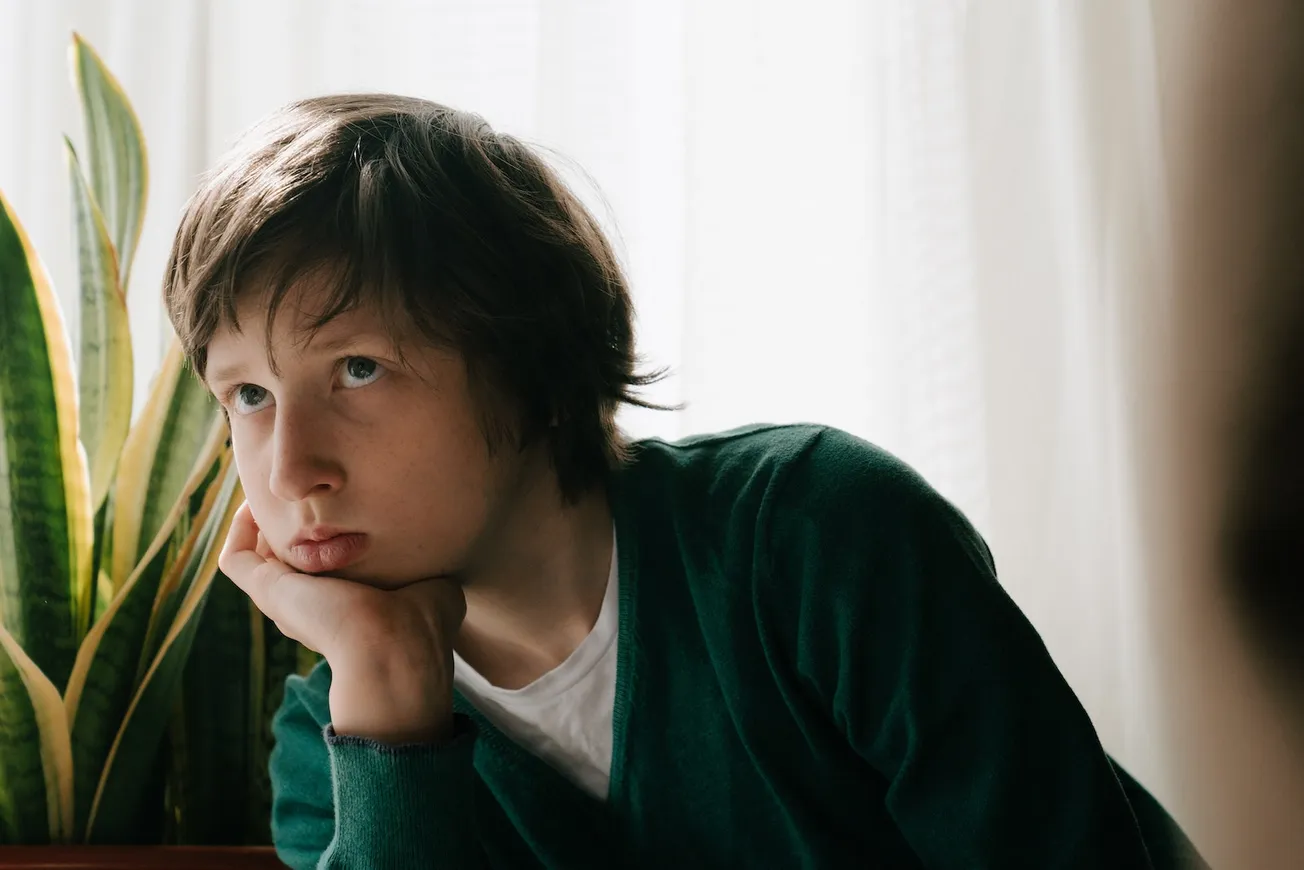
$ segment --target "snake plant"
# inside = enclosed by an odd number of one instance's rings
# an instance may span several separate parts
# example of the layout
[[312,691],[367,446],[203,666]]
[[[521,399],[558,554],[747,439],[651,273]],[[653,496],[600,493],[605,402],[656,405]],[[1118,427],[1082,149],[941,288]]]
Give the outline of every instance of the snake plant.
[[217,554],[241,495],[223,420],[213,400],[187,367],[174,339],[138,418],[132,423],[133,359],[125,295],[146,206],[147,164],[141,128],[123,90],[90,46],[74,34],[69,54],[87,137],[84,161],[65,139],[80,282],[80,341],[75,355],[49,278],[8,201],[0,194],[0,844],[87,843],[266,843],[268,725],[287,673],[311,665],[310,656],[276,631],[217,569]]

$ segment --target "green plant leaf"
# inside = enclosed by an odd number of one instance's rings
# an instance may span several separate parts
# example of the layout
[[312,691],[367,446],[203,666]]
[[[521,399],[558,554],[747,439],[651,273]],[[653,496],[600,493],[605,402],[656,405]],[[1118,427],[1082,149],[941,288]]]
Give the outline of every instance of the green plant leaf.
[[74,839],[81,840],[103,766],[136,689],[136,673],[144,642],[154,594],[166,570],[166,547],[158,547],[144,560],[136,574],[120,592],[88,633],[69,683],[66,705],[73,734],[75,814],[73,829]]
[[120,286],[128,287],[131,267],[141,230],[148,188],[147,155],[138,119],[121,86],[93,49],[80,35],[74,34],[70,53],[73,81],[81,101],[88,145],[88,167],[91,186],[118,256]]
[[72,207],[78,251],[81,296],[79,380],[80,437],[87,454],[90,473],[93,508],[98,511],[107,494],[117,462],[130,427],[132,406],[133,360],[126,299],[120,282],[117,258],[101,212],[92,195],[71,142],[65,139],[66,153],[72,190]]
[[107,611],[108,607],[114,596],[115,592],[111,579],[106,571],[100,571],[97,576],[95,586],[96,592],[91,624],[103,617]]
[[72,759],[67,722],[59,692],[4,628],[0,626],[0,747],[5,748],[0,754],[0,845],[36,845],[67,842],[72,814]]
[[[75,771],[75,805],[74,838],[81,839],[106,759],[109,754],[146,669],[140,665],[154,660],[149,638],[159,591],[169,580],[169,574],[185,570],[195,548],[204,544],[201,538],[205,526],[197,524],[176,563],[168,561],[173,529],[190,505],[185,496],[175,501],[172,513],[135,572],[110,603],[103,617],[96,621],[83,642],[65,694],[66,718],[71,724]],[[188,495],[207,478],[207,465],[188,482],[184,495]],[[201,522],[211,516],[218,493],[215,489],[201,511]],[[223,469],[231,465],[229,450],[223,461]]]
[[102,616],[112,598],[113,588],[108,573],[108,545],[111,539],[112,515],[112,498],[106,498],[95,514],[93,522],[93,540],[91,570],[92,583],[87,586],[91,600],[88,604],[84,599],[78,602],[79,629],[78,634],[79,638],[84,638],[90,627],[98,617]]
[[286,679],[297,671],[300,661],[300,651],[308,649],[280,632],[273,621],[267,618],[249,601],[250,610],[263,625],[263,652],[264,664],[261,685],[251,679],[250,692],[261,701],[261,710],[255,710],[254,745],[251,760],[252,769],[246,806],[246,828],[245,843],[252,844],[272,844],[270,825],[272,796],[270,776],[270,755],[275,743],[272,727],[273,718],[283,703]]
[[155,379],[141,416],[128,436],[120,458],[114,488],[114,518],[110,577],[118,589],[125,583],[183,491],[205,442],[211,441],[214,426],[221,420],[217,404],[202,382],[185,365],[179,343],[174,339]]
[[212,586],[185,671],[182,686],[182,739],[172,741],[172,765],[184,774],[178,777],[179,794],[174,795],[180,824],[178,832],[181,842],[190,844],[243,845],[256,735],[251,724],[262,715],[261,697],[254,699],[254,692],[262,687],[263,663],[262,613],[251,619],[249,598],[219,571]]
[[84,454],[77,438],[76,390],[71,351],[61,315],[47,276],[8,202],[0,195],[0,359],[0,623],[59,689],[65,684],[75,656],[78,637],[75,603],[83,599],[90,570],[93,516]]
[[[210,434],[210,438],[201,451],[182,497],[177,520],[171,534],[174,558],[184,559],[193,547],[193,534],[202,524],[209,510],[222,476],[233,455],[225,443],[225,421],[216,420]],[[137,678],[142,679],[146,669],[152,661],[183,602],[193,575],[180,571],[171,571],[169,567],[156,593]]]
[[307,677],[316,666],[323,658],[321,654],[305,646],[296,644],[296,665],[295,672],[300,676]]
[[180,682],[216,571],[221,546],[240,501],[240,486],[234,463],[230,463],[224,472],[220,487],[213,491],[214,499],[202,524],[197,527],[194,547],[186,557],[178,560],[176,568],[191,576],[186,597],[128,710],[110,750],[90,810],[86,830],[87,843],[125,842],[137,827],[142,813],[159,809],[140,806],[148,772],[154,769],[178,693]]

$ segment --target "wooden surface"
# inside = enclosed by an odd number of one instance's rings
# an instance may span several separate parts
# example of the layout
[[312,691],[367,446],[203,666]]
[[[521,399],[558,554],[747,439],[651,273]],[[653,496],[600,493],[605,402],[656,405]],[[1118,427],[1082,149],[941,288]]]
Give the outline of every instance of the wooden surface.
[[84,847],[0,847],[0,868],[19,870],[162,870],[166,868],[183,868],[187,870],[226,870],[230,868],[248,868],[252,870],[285,870],[270,847]]

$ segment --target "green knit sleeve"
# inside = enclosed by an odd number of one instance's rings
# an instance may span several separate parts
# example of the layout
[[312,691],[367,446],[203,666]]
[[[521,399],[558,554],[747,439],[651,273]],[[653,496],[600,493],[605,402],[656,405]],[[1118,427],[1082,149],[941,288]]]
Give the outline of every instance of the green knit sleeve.
[[798,675],[862,759],[885,778],[887,811],[925,866],[939,870],[1126,870],[1152,867],[1135,815],[1087,714],[1057,670],[1036,632],[998,584],[988,549],[967,521],[902,462],[846,433],[827,429],[792,463],[770,509],[772,614]]
[[390,746],[353,737],[335,735],[327,723],[329,674],[322,663],[308,678],[289,677],[284,700],[272,723],[275,742],[270,761],[272,788],[272,836],[279,858],[294,870],[378,870],[418,868],[477,868],[488,866],[471,817],[476,776],[473,764],[474,724],[459,715],[455,739],[446,744]]

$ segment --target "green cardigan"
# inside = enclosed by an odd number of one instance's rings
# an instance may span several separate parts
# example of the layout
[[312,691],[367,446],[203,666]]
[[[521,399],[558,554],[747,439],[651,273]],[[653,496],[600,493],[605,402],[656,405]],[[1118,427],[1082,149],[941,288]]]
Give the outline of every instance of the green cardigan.
[[328,726],[330,671],[324,663],[305,678],[291,677],[274,724],[272,835],[281,858],[294,868],[864,867],[1119,870],[1174,867],[1188,845],[1150,795],[1111,763],[1086,714],[1052,662],[1039,637],[1000,587],[986,546],[965,519],[901,461],[846,433],[819,426],[767,426],[667,443],[654,439],[635,444],[635,459],[613,478],[611,496],[620,551],[620,622],[610,795],[598,801],[500,733],[459,695],[456,738],[447,744],[391,747],[334,734]]

